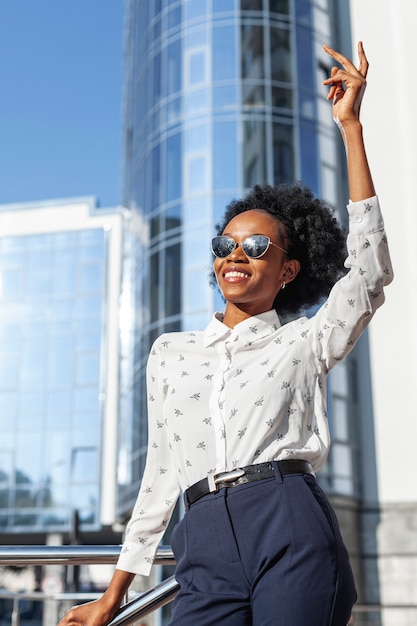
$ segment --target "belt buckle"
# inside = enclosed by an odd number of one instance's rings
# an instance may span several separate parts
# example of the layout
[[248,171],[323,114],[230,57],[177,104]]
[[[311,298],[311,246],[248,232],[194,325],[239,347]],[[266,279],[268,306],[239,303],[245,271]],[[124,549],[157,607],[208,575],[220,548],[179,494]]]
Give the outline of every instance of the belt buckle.
[[209,472],[207,476],[209,489],[210,492],[214,492],[218,490],[217,482],[232,482],[245,475],[245,470],[237,468],[239,469],[232,470],[228,472],[224,472],[217,474],[213,472]]

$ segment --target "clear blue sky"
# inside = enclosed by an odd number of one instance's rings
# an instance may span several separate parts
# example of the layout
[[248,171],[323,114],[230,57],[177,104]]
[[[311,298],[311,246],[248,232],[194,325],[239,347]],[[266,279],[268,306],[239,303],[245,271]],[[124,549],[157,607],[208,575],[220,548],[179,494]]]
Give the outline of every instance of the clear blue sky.
[[122,81],[124,0],[0,0],[0,204],[89,195],[97,196],[100,206],[115,206],[120,202]]

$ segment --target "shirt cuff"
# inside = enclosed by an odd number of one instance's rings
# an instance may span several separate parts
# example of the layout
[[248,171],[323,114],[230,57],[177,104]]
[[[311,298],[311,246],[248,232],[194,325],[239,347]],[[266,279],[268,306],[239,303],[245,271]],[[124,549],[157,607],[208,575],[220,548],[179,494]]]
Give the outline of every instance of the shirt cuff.
[[128,572],[141,575],[148,576],[152,566],[156,550],[158,546],[150,545],[144,545],[133,542],[125,541],[123,544],[119,558],[115,568]]
[[384,224],[377,195],[363,200],[355,202],[350,201],[347,207],[349,218],[349,230],[352,235],[364,235],[383,230]]

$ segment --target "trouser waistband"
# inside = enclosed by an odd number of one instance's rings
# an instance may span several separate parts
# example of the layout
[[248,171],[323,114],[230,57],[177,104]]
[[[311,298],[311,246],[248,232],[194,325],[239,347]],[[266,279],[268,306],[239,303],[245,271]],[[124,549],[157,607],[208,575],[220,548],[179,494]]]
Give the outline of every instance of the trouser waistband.
[[[184,493],[185,504],[190,506],[201,498],[220,489],[232,487],[250,482],[275,477],[275,471],[274,466],[271,461],[265,463],[255,464],[217,474],[211,473],[206,477],[189,487]],[[275,462],[282,476],[293,474],[309,474],[315,476],[311,465],[308,461],[295,459],[288,459]]]

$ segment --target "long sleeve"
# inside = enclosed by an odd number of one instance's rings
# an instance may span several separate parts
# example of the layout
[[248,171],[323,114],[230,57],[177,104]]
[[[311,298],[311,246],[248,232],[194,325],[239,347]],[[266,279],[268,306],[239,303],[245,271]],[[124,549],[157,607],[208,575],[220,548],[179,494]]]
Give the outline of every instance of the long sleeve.
[[147,459],[140,490],[129,522],[126,529],[126,536],[117,565],[118,569],[138,574],[149,575],[155,553],[165,531],[179,495],[179,487],[176,472],[172,466],[172,455],[170,451],[166,429],[166,425],[163,420],[163,405],[165,398],[165,392],[161,372],[164,366],[160,358],[159,343],[163,338],[159,338],[153,346],[148,360],[147,371],[148,417],[148,446]]
[[371,319],[377,309],[385,301],[384,287],[392,281],[393,275],[386,235],[377,196],[361,201],[348,204],[349,220],[349,232],[347,240],[348,255],[345,264],[349,271],[332,289],[326,302],[316,315],[314,322],[314,330],[317,340],[316,351],[329,369],[348,354]]

